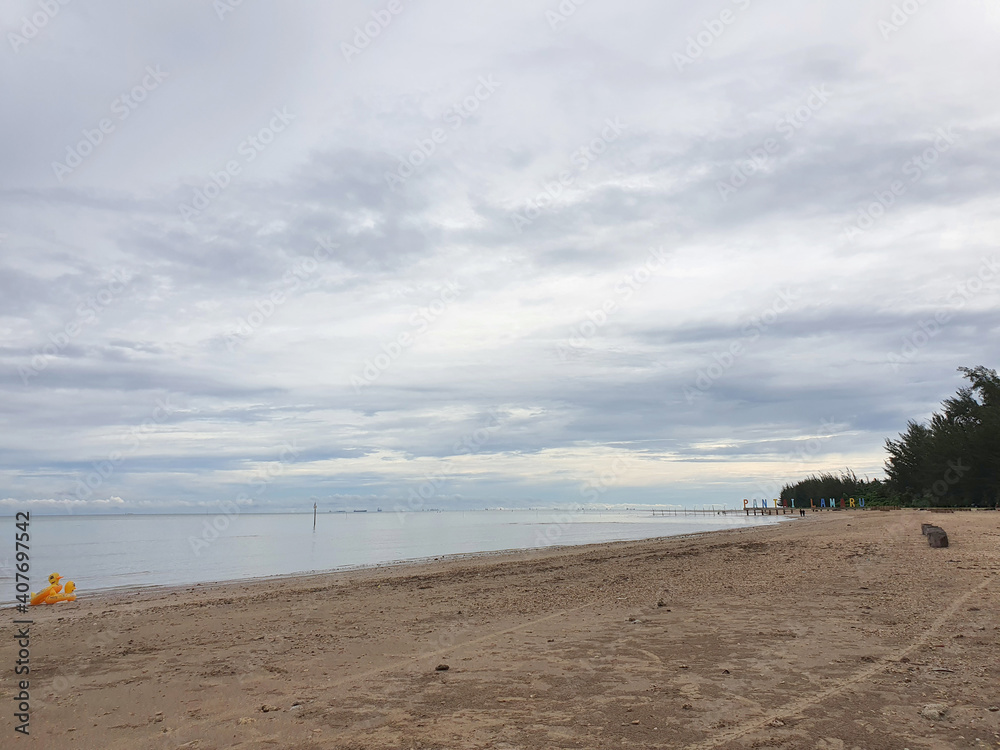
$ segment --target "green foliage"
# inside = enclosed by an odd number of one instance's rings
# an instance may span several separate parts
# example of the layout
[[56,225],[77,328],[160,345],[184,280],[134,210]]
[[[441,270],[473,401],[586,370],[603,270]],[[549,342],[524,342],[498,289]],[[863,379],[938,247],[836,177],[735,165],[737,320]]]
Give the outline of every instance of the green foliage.
[[878,479],[860,479],[848,468],[838,475],[826,472],[816,475],[812,475],[794,485],[790,484],[783,486],[780,495],[782,500],[796,499],[798,507],[805,507],[811,499],[818,507],[821,498],[838,500],[854,498],[859,500],[864,497],[866,505],[876,505],[893,504],[882,481]]
[[800,502],[825,498],[865,498],[867,506],[887,505],[996,507],[1000,500],[1000,378],[995,370],[981,366],[974,368],[958,368],[971,384],[943,402],[943,411],[934,413],[926,425],[910,421],[898,440],[887,439],[886,479],[859,480],[849,468],[839,475],[823,473],[784,487],[780,495],[783,500],[794,498]]
[[885,440],[889,457],[885,463],[889,487],[905,502],[916,505],[947,506],[995,506],[1000,500],[1000,379],[995,371],[981,366],[973,369],[959,368],[971,385],[958,390],[957,396],[944,400],[942,411],[934,413],[926,425],[910,421],[898,440]]

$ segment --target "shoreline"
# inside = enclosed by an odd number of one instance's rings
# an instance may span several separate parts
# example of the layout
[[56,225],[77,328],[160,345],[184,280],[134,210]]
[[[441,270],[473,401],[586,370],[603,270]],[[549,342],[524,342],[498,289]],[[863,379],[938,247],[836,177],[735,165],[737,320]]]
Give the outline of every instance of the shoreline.
[[[619,545],[625,545],[688,539],[710,535],[742,532],[777,525],[779,521],[793,521],[793,516],[782,519],[734,528],[710,530],[632,540],[620,540],[579,544],[554,544],[543,547],[517,548],[446,554],[437,556],[397,560],[381,563],[354,565],[318,571],[310,571],[178,584],[146,584],[103,588],[79,595],[77,601],[82,603],[124,600],[145,594],[163,593],[168,595],[197,588],[204,592],[220,588],[238,587],[250,584],[276,584],[313,579],[325,579],[357,573],[404,570],[409,567],[420,568],[456,562],[480,560],[487,561],[517,561],[522,558],[534,560],[548,552],[559,550],[582,550]],[[13,609],[13,604],[0,609]],[[37,611],[40,607],[33,607],[28,611]]]
[[[313,574],[157,590],[31,609],[31,733],[45,746],[100,750],[142,747],[197,749],[291,747],[303,750],[374,747],[546,750],[553,747],[700,748],[798,747],[831,750],[965,747],[978,738],[988,747],[1000,742],[1000,585],[1000,514],[957,514],[936,518],[949,532],[951,548],[931,549],[919,528],[927,514],[845,512],[785,522],[642,540],[542,548]],[[12,664],[14,641],[0,642],[0,660]]]
[[[99,597],[126,596],[144,592],[186,590],[192,587],[203,588],[213,586],[236,585],[251,582],[276,582],[286,579],[295,579],[304,577],[333,575],[371,569],[388,569],[400,566],[430,564],[438,561],[457,560],[487,556],[515,556],[519,553],[539,553],[550,549],[576,548],[596,545],[670,539],[705,534],[710,534],[738,529],[763,527],[798,518],[790,516],[762,517],[760,521],[731,528],[715,528],[701,531],[650,537],[579,544],[564,544],[554,543],[541,547],[517,547],[498,550],[486,550],[471,552],[459,552],[412,558],[405,558],[376,563],[350,564],[334,568],[222,579],[218,580],[175,583],[124,584],[87,590],[76,590],[78,601],[89,601]],[[1,604],[0,611],[13,608],[15,604]]]

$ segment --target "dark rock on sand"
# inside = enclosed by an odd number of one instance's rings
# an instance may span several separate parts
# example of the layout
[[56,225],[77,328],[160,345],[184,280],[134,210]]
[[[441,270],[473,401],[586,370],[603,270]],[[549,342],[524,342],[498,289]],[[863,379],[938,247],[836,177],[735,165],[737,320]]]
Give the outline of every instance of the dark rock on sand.
[[935,528],[928,531],[927,535],[929,546],[935,548],[946,548],[950,545],[947,534],[942,528]]

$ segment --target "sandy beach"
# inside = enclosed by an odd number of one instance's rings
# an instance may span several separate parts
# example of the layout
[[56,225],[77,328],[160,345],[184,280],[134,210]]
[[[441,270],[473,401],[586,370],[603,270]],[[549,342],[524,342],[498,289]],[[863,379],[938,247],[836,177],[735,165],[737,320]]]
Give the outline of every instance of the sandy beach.
[[[689,537],[521,552],[306,577],[85,597],[76,603],[30,609],[30,738],[15,735],[12,711],[17,643],[12,636],[2,642],[5,747],[76,748],[294,748],[298,750],[329,748],[822,748],[827,749],[1000,747],[1000,598],[996,577],[1000,559],[1000,512],[844,512],[813,514],[775,526],[717,532]],[[949,549],[929,549],[919,524],[931,519],[951,536]]]

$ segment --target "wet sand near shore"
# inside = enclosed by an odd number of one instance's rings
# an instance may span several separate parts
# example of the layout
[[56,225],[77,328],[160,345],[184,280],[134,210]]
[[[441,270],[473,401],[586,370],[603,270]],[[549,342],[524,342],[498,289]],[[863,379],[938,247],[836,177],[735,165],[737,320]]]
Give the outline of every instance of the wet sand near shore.
[[[495,748],[499,750],[567,748],[933,748],[1000,747],[1000,685],[1000,512],[879,512],[870,510],[817,513],[777,525],[715,532],[689,537],[559,548],[312,576],[98,596],[70,604],[31,608],[31,736],[13,733],[15,638],[1,643],[4,747],[131,749]],[[945,527],[951,547],[932,550],[919,530],[927,520]]]

